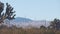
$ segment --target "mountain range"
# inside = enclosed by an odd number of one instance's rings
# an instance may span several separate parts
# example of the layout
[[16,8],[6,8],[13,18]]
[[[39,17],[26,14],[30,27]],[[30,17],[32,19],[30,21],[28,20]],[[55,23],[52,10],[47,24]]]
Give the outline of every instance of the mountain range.
[[12,21],[19,22],[25,22],[34,21],[28,18],[18,17],[16,18]]
[[34,20],[27,18],[18,17],[12,20],[7,20],[9,19],[4,20],[4,25],[8,25],[6,26],[11,27],[13,25],[14,25],[19,28],[21,27],[24,28],[32,28],[30,27],[40,28],[40,26],[45,25],[43,26],[47,26],[46,27],[50,25],[50,21],[42,20]]

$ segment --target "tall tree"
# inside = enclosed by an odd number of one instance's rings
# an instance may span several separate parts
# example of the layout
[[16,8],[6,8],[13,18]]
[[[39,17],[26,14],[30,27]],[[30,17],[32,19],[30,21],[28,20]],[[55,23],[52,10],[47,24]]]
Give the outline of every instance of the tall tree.
[[14,19],[14,18],[16,14],[15,13],[14,15],[15,11],[13,11],[13,8],[10,4],[6,3],[6,9],[5,13],[3,12],[4,8],[4,3],[0,2],[0,23],[4,23],[2,22],[6,19],[10,20]]
[[50,26],[54,29],[58,29],[59,31],[60,27],[60,20],[55,18],[54,21],[51,22]]
[[16,12],[12,10],[14,9],[7,3],[6,4],[7,8],[6,6],[6,11],[5,15],[7,19],[12,20],[10,19],[14,19],[15,14],[16,15],[15,13],[14,15],[12,14]]
[[4,3],[1,3],[0,1],[0,19],[1,17],[1,13],[3,12],[4,8]]

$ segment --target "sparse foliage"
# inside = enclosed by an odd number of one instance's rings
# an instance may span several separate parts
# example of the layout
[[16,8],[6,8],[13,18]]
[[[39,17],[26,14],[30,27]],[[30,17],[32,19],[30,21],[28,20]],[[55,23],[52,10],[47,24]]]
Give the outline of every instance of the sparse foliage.
[[46,27],[42,25],[41,27],[40,25],[40,29],[46,29]]
[[15,11],[13,11],[13,9],[11,5],[7,3],[6,4],[6,9],[5,13],[3,12],[4,8],[4,3],[0,2],[0,23],[4,23],[2,22],[6,19],[10,19],[8,20],[14,19],[15,15],[15,13],[14,15]]
[[60,27],[60,20],[58,19],[53,19],[55,20],[51,22],[50,26],[54,29],[58,29],[59,31]]

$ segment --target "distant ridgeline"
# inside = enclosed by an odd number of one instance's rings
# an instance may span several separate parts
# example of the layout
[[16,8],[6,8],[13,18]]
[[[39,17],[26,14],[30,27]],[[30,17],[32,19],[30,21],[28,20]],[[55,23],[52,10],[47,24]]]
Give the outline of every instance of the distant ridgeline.
[[34,21],[28,18],[18,17],[16,18],[12,21],[19,22],[29,22]]

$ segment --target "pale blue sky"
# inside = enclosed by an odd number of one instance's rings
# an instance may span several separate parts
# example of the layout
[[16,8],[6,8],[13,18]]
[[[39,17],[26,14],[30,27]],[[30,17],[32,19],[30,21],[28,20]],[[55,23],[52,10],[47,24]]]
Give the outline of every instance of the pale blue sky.
[[60,19],[60,0],[0,0],[1,2],[6,3],[7,2],[13,6],[15,11],[16,11],[16,17],[22,17],[29,18],[35,20],[54,20],[52,19],[56,18]]

